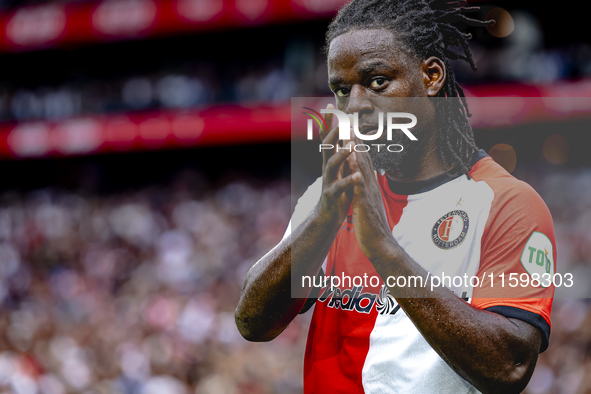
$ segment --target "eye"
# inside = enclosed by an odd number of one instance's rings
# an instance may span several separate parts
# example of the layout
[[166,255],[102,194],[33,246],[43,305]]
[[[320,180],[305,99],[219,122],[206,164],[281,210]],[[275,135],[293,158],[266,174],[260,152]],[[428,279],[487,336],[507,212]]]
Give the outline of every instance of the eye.
[[382,87],[387,82],[385,78],[377,78],[373,80],[372,79],[370,86],[373,89],[378,89]]
[[338,88],[340,89],[336,89],[334,92],[337,97],[346,97],[349,93],[349,89],[345,88]]

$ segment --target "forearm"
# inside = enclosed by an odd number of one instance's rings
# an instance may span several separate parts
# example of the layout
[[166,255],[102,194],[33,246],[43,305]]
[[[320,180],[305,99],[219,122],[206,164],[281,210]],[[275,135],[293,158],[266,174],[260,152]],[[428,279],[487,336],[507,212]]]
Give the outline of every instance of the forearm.
[[311,291],[308,280],[303,287],[301,277],[306,276],[313,278],[317,275],[335,237],[339,226],[334,220],[327,220],[315,212],[304,223],[293,230],[291,236],[281,241],[273,250],[258,261],[249,271],[245,277],[241,297],[235,315],[237,325],[241,333],[246,339],[256,341],[266,341],[271,340],[281,333],[299,312]]
[[[393,287],[388,289],[430,345],[456,372],[482,392],[521,392],[529,380],[534,369],[539,347],[532,346],[532,336],[540,341],[540,334],[536,329],[521,321],[506,318],[500,315],[475,308],[454,295],[450,290],[444,287],[435,288],[416,286],[418,287]],[[384,280],[389,276],[421,276],[424,280],[428,280],[428,273],[411,258],[397,245],[397,244],[387,248],[388,252],[383,253],[382,257],[373,259],[374,266]]]

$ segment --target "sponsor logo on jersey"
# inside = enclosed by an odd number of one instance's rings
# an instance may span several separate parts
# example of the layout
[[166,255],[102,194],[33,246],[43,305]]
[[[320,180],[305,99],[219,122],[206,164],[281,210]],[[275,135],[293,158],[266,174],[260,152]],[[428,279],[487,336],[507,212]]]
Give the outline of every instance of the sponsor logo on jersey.
[[555,268],[553,256],[553,245],[549,238],[544,234],[535,230],[528,240],[521,255],[521,262],[526,271],[531,275],[538,274],[540,277],[544,274],[555,275]]
[[394,315],[400,308],[395,298],[391,295],[387,286],[383,285],[378,295],[371,293],[362,293],[364,286],[355,286],[350,289],[342,290],[338,287],[327,287],[318,299],[321,302],[327,302],[327,307],[332,308],[369,314],[374,306],[380,315]]
[[467,213],[461,210],[454,210],[441,217],[435,224],[432,229],[432,240],[436,246],[442,249],[451,249],[456,247],[462,243],[466,237],[469,226],[469,219]]

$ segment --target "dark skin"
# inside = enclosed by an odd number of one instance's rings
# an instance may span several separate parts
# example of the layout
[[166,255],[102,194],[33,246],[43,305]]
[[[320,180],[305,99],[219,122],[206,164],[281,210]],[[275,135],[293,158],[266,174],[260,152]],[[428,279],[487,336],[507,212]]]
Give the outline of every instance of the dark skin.
[[[246,276],[241,298],[235,315],[239,330],[246,339],[254,341],[269,341],[281,333],[302,308],[311,289],[298,289],[294,299],[291,293],[291,275],[316,275],[349,209],[353,205],[355,229],[359,245],[380,276],[420,276],[427,279],[428,273],[403,250],[392,236],[371,159],[368,153],[324,150],[322,195],[313,213],[284,240],[252,267]],[[388,289],[430,345],[458,374],[483,393],[518,393],[524,389],[533,373],[541,343],[541,333],[528,323],[478,309],[463,301],[446,288],[406,288],[394,287]],[[445,78],[445,66],[440,59],[433,57],[421,60],[401,48],[392,32],[382,29],[353,31],[335,38],[330,45],[328,59],[330,85],[336,96],[339,109],[360,114],[360,124],[371,125],[377,112],[388,112],[387,102],[373,99],[383,97],[435,97],[442,88]],[[435,130],[428,127],[421,132],[415,154],[407,156],[399,166],[385,170],[388,178],[400,182],[411,182],[433,178],[443,172],[436,144]],[[339,140],[337,127],[323,133],[323,143],[334,144]],[[431,124],[434,111],[425,107],[425,124]]]

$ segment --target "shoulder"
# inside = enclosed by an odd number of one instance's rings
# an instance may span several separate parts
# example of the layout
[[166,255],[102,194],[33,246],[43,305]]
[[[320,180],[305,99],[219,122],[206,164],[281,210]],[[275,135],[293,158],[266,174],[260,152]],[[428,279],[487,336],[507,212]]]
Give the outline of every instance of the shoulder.
[[485,182],[492,190],[494,196],[491,204],[487,222],[484,229],[482,241],[483,253],[507,253],[511,250],[521,253],[534,233],[542,233],[549,242],[548,250],[553,250],[554,259],[556,258],[555,237],[554,227],[551,213],[541,196],[527,183],[517,179],[506,171],[490,157],[485,157],[477,162],[470,173],[475,182]]
[[477,182],[484,182],[489,186],[492,191],[494,196],[491,208],[491,216],[497,215],[503,212],[520,217],[538,218],[549,217],[550,213],[544,201],[534,188],[525,182],[517,179],[508,172],[491,158],[487,156],[478,161],[472,168],[469,175]]

